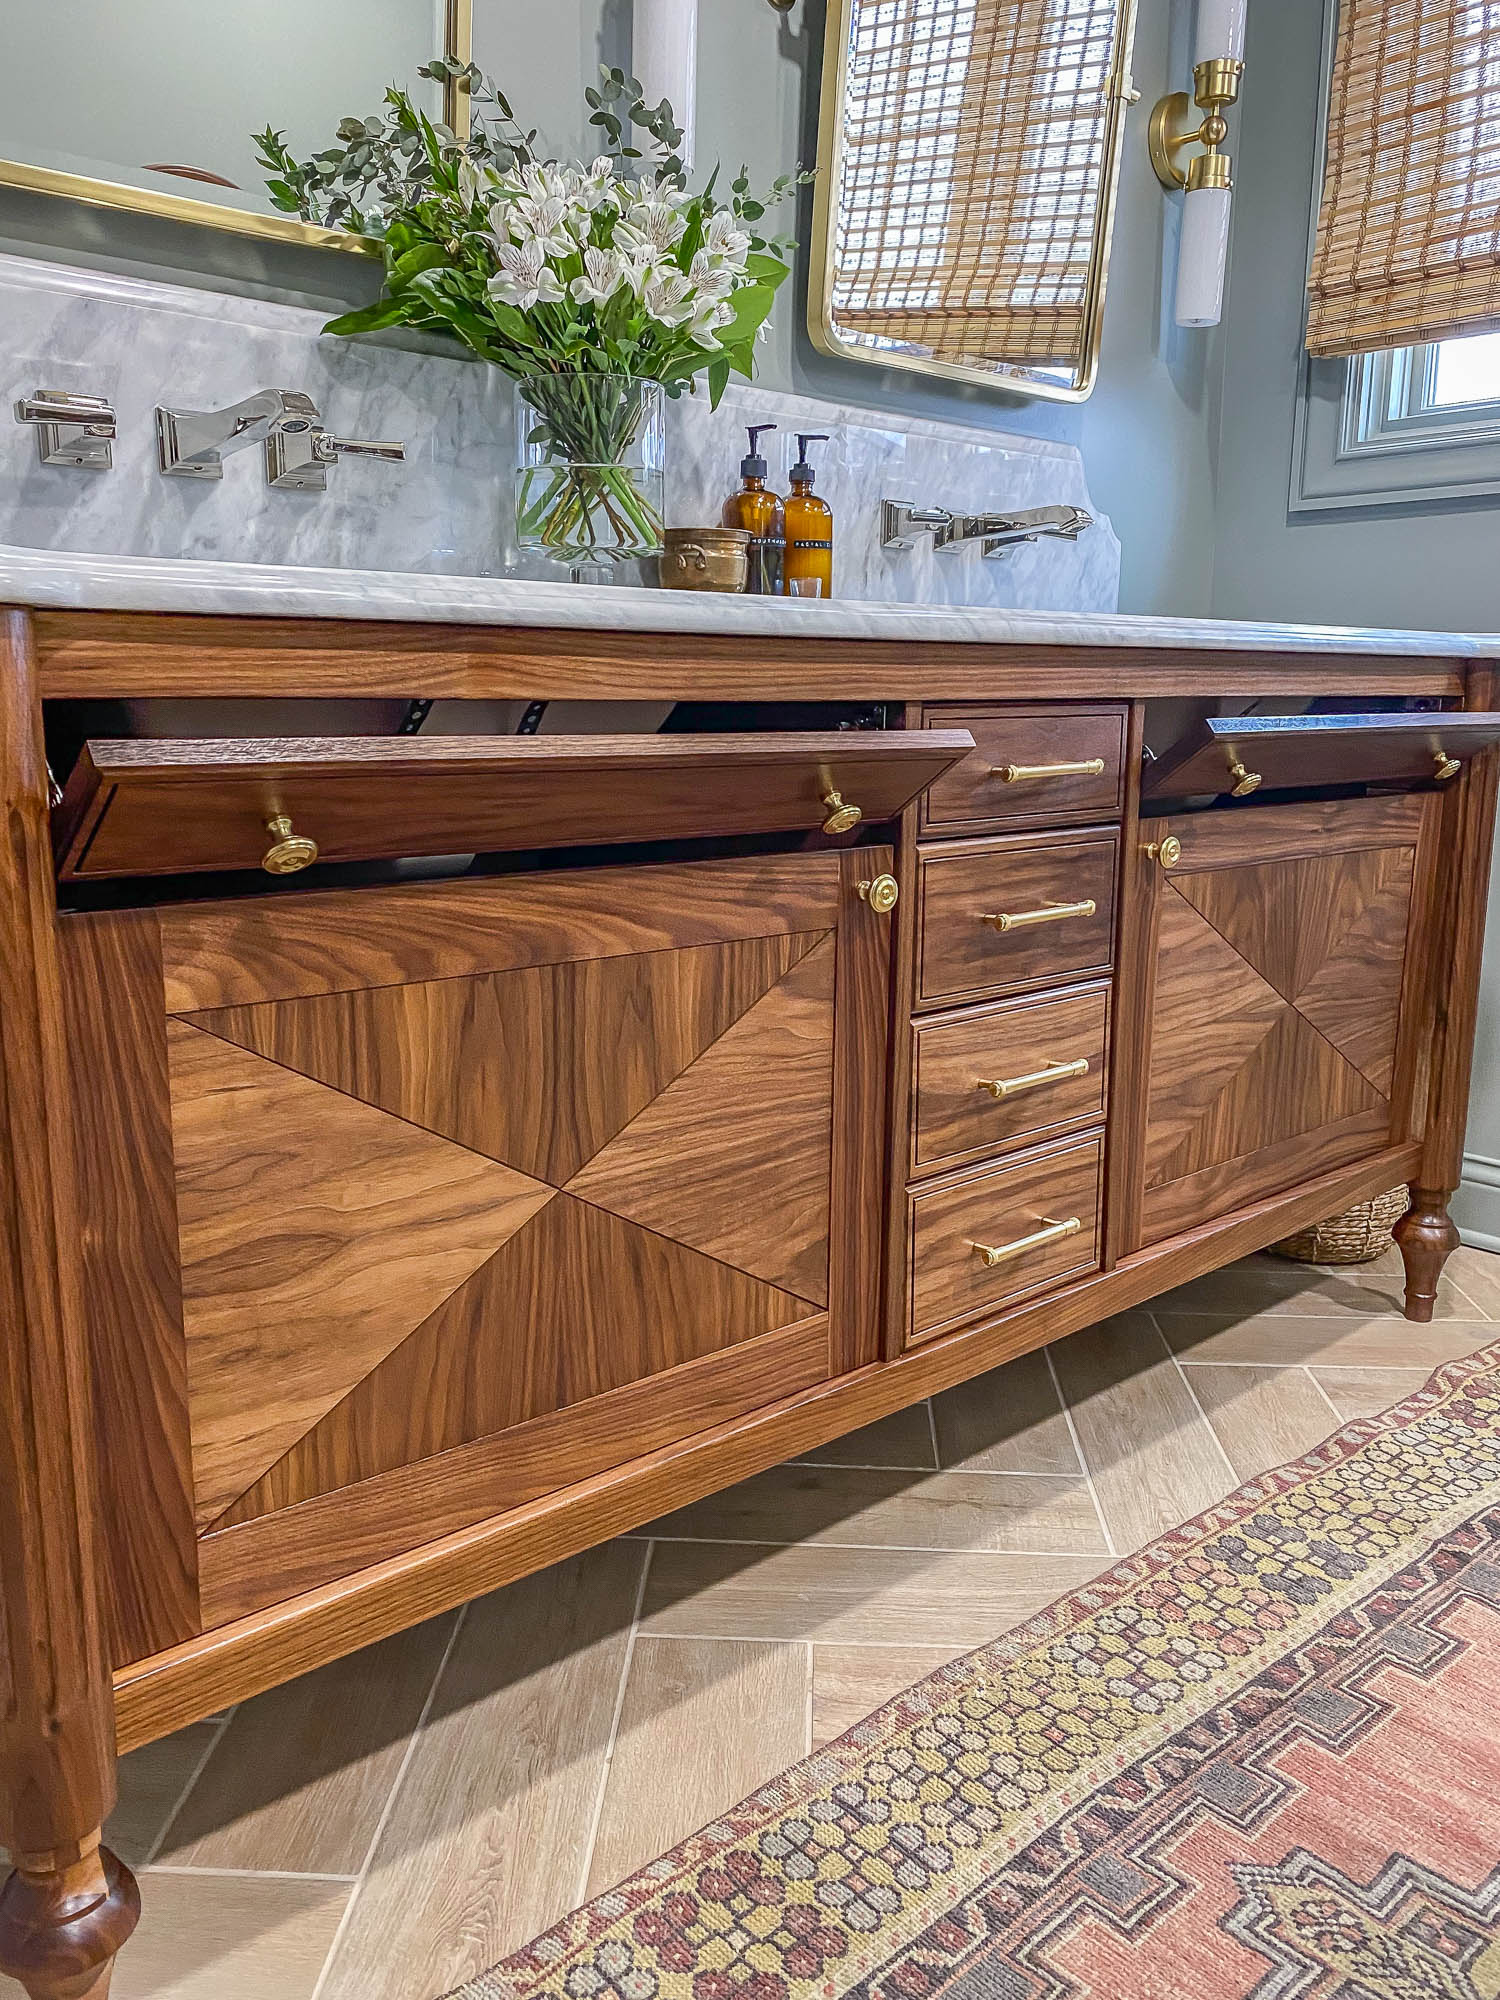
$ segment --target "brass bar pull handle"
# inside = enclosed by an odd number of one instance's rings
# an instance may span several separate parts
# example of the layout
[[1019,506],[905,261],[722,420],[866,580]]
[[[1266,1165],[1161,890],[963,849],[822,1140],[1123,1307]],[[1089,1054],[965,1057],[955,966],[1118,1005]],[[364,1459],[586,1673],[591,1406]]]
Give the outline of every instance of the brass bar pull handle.
[[970,1245],[988,1269],[1007,1263],[1038,1249],[1080,1233],[1082,1226],[1080,1218],[1075,1216],[1062,1221],[1051,1221],[1044,1219],[1043,1227],[1011,1242],[1000,1246],[989,1246],[975,1241]]
[[1106,767],[1102,756],[1085,760],[1039,765],[1025,765],[1012,763],[991,767],[990,775],[1006,783],[1012,783],[1060,777],[1102,775]]
[[990,1080],[979,1079],[976,1086],[998,1100],[1020,1095],[1056,1082],[1089,1074],[1090,1063],[1086,1056],[1067,1062],[1048,1062],[1042,1069],[1015,1077]]
[[1025,927],[1095,915],[1097,907],[1095,899],[1083,899],[1075,902],[1047,904],[1037,909],[1014,913],[983,914],[980,920],[1002,933]]

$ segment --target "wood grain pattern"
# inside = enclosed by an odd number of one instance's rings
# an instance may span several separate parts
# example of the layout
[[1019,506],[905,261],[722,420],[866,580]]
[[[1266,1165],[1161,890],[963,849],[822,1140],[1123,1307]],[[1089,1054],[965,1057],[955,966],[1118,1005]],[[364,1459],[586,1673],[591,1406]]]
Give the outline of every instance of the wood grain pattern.
[[1409,795],[1257,805],[1252,799],[1222,810],[1184,814],[1167,820],[1168,828],[1179,836],[1183,857],[1173,872],[1178,878],[1216,867],[1243,868],[1253,847],[1254,859],[1260,863],[1301,860],[1314,853],[1324,856],[1415,844],[1422,827],[1427,801],[1422,795]]
[[552,1195],[550,1188],[309,1081],[178,1021],[168,1023],[196,1518],[209,1524]]
[[379,1474],[351,1491],[341,1487],[300,1502],[291,1511],[215,1528],[200,1545],[204,1612],[210,1626],[242,1618],[299,1592],[306,1592],[544,1498],[558,1489],[560,1475],[570,1485],[743,1418],[768,1402],[807,1391],[830,1378],[827,1316],[821,1314],[691,1362],[664,1378],[650,1377],[462,1447]]
[[1418,1145],[1389,1148],[1123,1260],[1117,1267],[909,1350],[895,1360],[796,1391],[686,1439],[677,1437],[653,1451],[500,1515],[487,1506],[473,1524],[397,1556],[342,1573],[336,1580],[236,1620],[114,1676],[120,1743],[127,1749],[620,1532],[970,1377],[1277,1240],[1409,1176],[1421,1155]]
[[1213,1163],[1183,1177],[1146,1190],[1143,1205],[1143,1236],[1148,1243],[1191,1227],[1197,1221],[1217,1216],[1281,1189],[1293,1187],[1385,1145],[1390,1129],[1389,1108],[1383,1104],[1275,1140],[1256,1150]]
[[[915,1173],[931,1172],[1103,1119],[1107,1089],[1109,987],[1096,985],[1060,993],[1040,994],[946,1016],[923,1018],[913,1029],[914,1096],[911,1167]],[[1086,1073],[999,1100],[978,1086],[981,1079],[1004,1080],[1042,1073],[1049,1064],[1065,1064],[1082,1059],[1090,1065]]]
[[1139,1244],[1152,1030],[1150,991],[1157,951],[1158,896],[1155,879],[1160,865],[1145,849],[1164,835],[1164,825],[1146,825],[1141,818],[1140,787],[1145,749],[1146,703],[1131,702],[1127,726],[1125,799],[1121,827],[1117,959],[1113,1013],[1102,1262],[1107,1271]]
[[1234,781],[1228,768],[1237,761],[1260,775],[1266,790],[1402,781],[1434,782],[1434,769],[1445,757],[1465,760],[1500,741],[1500,716],[1420,713],[1353,714],[1210,718],[1201,722],[1150,769],[1143,792],[1149,800],[1231,792]]
[[772,635],[671,634],[372,621],[43,610],[34,615],[42,693],[49,698],[99,696],[400,697],[775,701],[1053,700],[1060,685],[1076,698],[1357,693],[1461,695],[1465,668],[1449,656],[1331,654],[1311,636],[1306,650],[1228,650],[933,642],[819,638],[802,631]]
[[72,1104],[103,1527],[108,1558],[102,1570],[110,1653],[117,1664],[160,1650],[199,1631],[186,1364],[168,1069],[157,919],[149,910],[63,918],[58,933],[73,1089]]
[[[1087,840],[1031,835],[966,842],[946,842],[919,852],[919,1003],[926,1007],[1107,971],[1112,961],[1117,837],[1112,833]],[[1001,933],[981,919],[996,913],[1013,914],[1083,900],[1094,901],[1094,913]]]
[[18,1977],[35,2000],[61,2000],[107,1990],[110,1963],[135,1924],[139,1906],[130,1872],[98,1843],[115,1795],[113,1730],[100,1594],[95,1453],[73,1149],[71,1090],[47,823],[47,777],[36,669],[28,619],[18,612],[0,611],[0,801],[6,833],[0,848],[0,1321],[5,1330],[0,1375],[0,1819],[0,1839],[15,1865],[0,1895],[0,1970]]
[[829,814],[823,798],[832,790],[861,807],[870,825],[885,820],[973,746],[966,731],[872,732],[564,737],[430,737],[99,741],[84,747],[58,815],[61,879],[259,868],[268,844],[267,819],[283,813],[316,842],[325,863],[401,854],[484,852],[820,828]]
[[552,1198],[396,1347],[351,1386],[221,1518],[227,1526],[456,1448],[669,1370],[810,1316],[811,1304],[563,1193]]
[[894,858],[889,848],[870,848],[842,856],[843,919],[836,940],[832,1113],[828,1275],[833,1372],[840,1373],[878,1359],[884,1347],[884,1217],[891,1116],[889,1066],[893,1004],[891,913],[874,912],[859,894],[859,885],[890,871]]
[[498,972],[574,959],[605,958],[757,936],[830,931],[839,920],[840,856],[831,852],[656,865],[651,872],[654,894],[643,906],[632,869],[592,869],[343,892],[272,894],[234,902],[176,905],[160,909],[167,1011],[185,1013],[316,994]]
[[187,1019],[235,1044],[551,1184],[562,1186],[820,940],[814,932],[528,967],[513,972],[424,981],[195,1014]]
[[810,952],[570,1181],[570,1192],[817,1304],[828,1304],[829,1194],[831,1153],[834,944],[830,939]]
[[[1103,1138],[1095,1138],[1024,1156],[995,1170],[967,1174],[917,1190],[910,1202],[911,1339],[926,1339],[1097,1265]],[[1050,1222],[1077,1219],[1083,1227],[1070,1237],[1049,1243],[994,1268],[986,1267],[974,1245],[1003,1246],[1036,1232]]]
[[[1126,710],[1123,705],[1100,707],[1071,703],[1040,707],[990,705],[923,710],[928,727],[967,729],[974,737],[976,749],[935,780],[917,801],[922,829],[928,835],[1005,830],[1022,826],[1111,819],[1121,811]],[[1105,765],[1101,773],[1005,781],[995,767],[1037,765],[1097,759]]]

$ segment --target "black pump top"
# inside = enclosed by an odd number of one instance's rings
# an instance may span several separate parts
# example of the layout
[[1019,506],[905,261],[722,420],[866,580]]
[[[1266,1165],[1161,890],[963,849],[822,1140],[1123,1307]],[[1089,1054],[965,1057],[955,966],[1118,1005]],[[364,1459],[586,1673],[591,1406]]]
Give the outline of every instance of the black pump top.
[[742,477],[764,479],[768,470],[767,461],[758,449],[758,437],[760,433],[778,427],[773,423],[763,423],[755,426],[747,426],[750,448],[749,453],[742,459],[740,469]]
[[799,460],[791,469],[789,477],[793,481],[811,484],[815,477],[815,470],[808,461],[808,447],[810,443],[828,441],[828,434],[798,434]]

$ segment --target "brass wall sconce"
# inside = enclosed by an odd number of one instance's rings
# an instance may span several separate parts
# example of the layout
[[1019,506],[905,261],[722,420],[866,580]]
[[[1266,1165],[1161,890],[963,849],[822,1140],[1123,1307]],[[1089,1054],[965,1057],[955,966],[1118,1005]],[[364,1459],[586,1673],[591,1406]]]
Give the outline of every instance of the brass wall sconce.
[[[1245,0],[1198,0],[1193,93],[1173,92],[1159,100],[1149,120],[1148,145],[1153,168],[1165,188],[1185,191],[1178,255],[1175,321],[1186,328],[1216,325],[1221,317],[1233,182],[1229,156],[1222,150],[1229,134],[1224,111],[1238,99],[1244,66]],[[1192,147],[1201,148],[1184,162],[1179,156]]]

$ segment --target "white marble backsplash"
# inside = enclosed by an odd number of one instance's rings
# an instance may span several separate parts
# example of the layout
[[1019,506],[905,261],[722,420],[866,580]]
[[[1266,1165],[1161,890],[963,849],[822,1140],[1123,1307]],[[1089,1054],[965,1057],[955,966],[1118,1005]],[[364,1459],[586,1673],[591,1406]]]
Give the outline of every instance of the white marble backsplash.
[[[465,577],[554,578],[550,565],[515,558],[510,501],[513,451],[511,385],[472,361],[320,336],[321,312],[0,255],[0,543],[23,549]],[[716,413],[700,395],[668,405],[667,519],[688,526],[712,522],[736,481],[747,422],[778,424],[763,440],[778,491],[796,454],[796,431],[828,431],[830,442],[814,447],[819,489],[835,512],[835,594],[843,599],[1107,613],[1118,603],[1119,542],[1089,499],[1082,460],[1074,447],[1005,433],[889,415],[733,384]],[[405,464],[347,458],[331,469],[324,496],[269,489],[258,447],[231,456],[221,482],[163,478],[158,471],[153,411],[158,403],[189,409],[218,409],[269,386],[305,391],[336,435],[405,442]],[[879,501],[883,495],[967,512],[1072,502],[1097,518],[1076,544],[1046,538],[988,562],[974,548],[935,557],[926,538],[913,552],[887,553],[878,546]],[[12,403],[40,388],[108,396],[119,417],[114,469],[103,474],[40,464],[32,431],[9,420]]]

